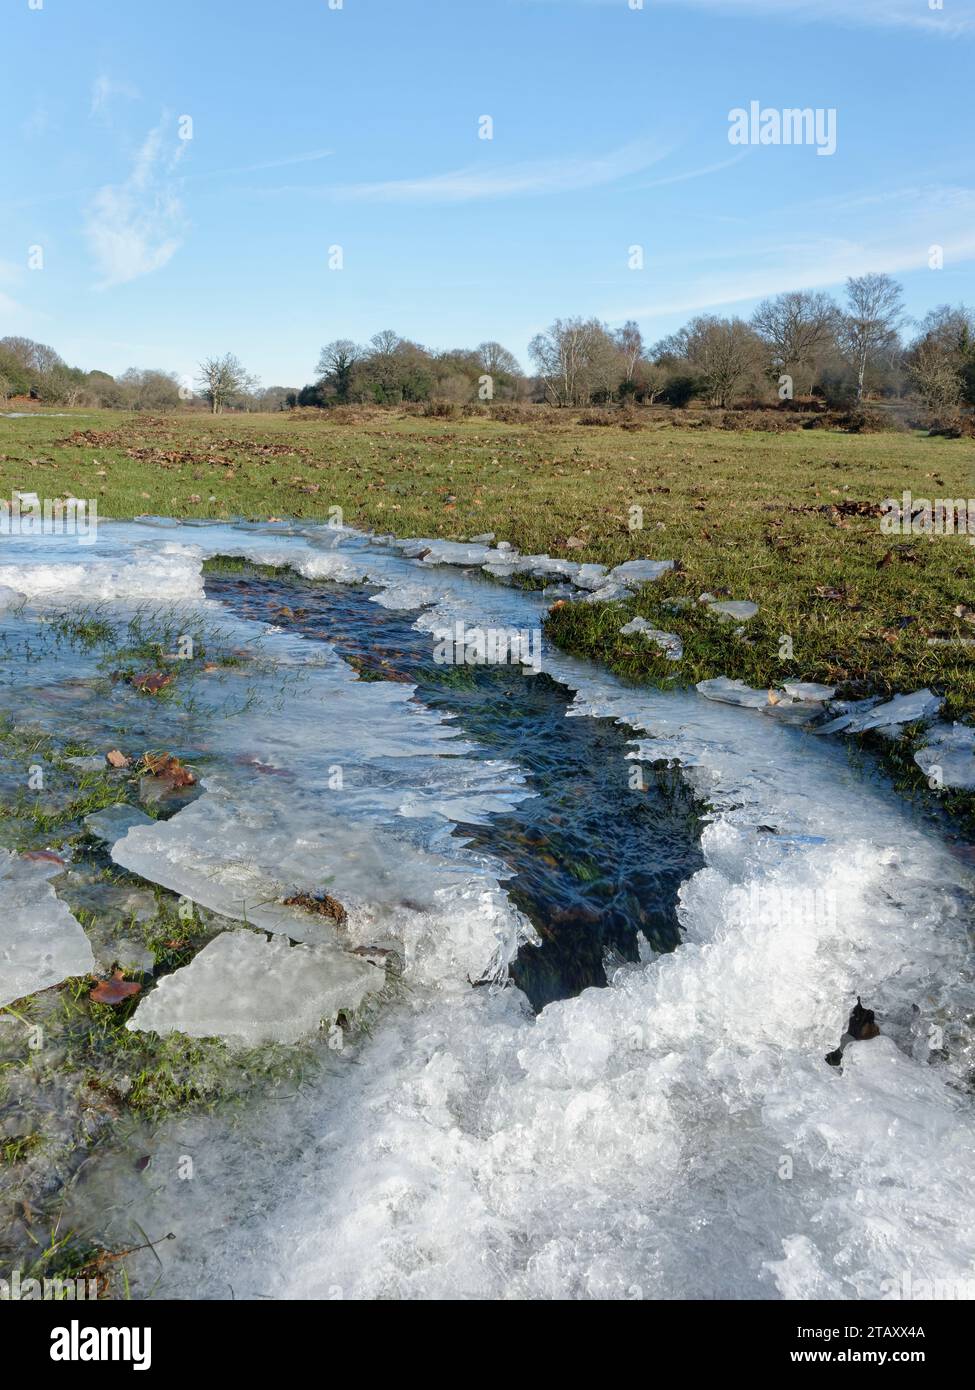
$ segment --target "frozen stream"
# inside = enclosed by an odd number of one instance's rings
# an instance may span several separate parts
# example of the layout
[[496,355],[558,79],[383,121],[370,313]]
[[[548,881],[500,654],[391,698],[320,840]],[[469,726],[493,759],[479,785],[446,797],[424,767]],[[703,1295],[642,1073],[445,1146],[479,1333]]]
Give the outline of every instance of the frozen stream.
[[[374,602],[428,635],[453,623],[534,630],[552,598],[490,581],[480,571],[486,547],[402,547],[323,527],[184,526],[159,523],[100,525],[98,546],[78,550],[64,540],[6,542],[0,552],[1,632],[10,658],[0,669],[0,710],[22,708],[53,732],[78,725],[95,735],[105,714],[64,693],[65,671],[47,657],[16,659],[30,648],[30,628],[52,605],[165,606],[187,623],[214,620],[262,656],[261,673],[235,708],[202,694],[191,713],[158,712],[174,745],[208,758],[203,794],[169,819],[129,830],[113,850],[119,864],[206,906],[347,957],[346,945],[396,949],[405,969],[362,1041],[333,1057],[315,1085],[250,1113],[175,1120],[151,1137],[152,1166],[139,1172],[124,1148],[88,1166],[73,1199],[120,1246],[140,1228],[177,1237],[130,1264],[137,1292],[190,1297],[801,1297],[872,1298],[937,1279],[975,1292],[975,1220],[972,1215],[971,874],[934,830],[923,826],[883,783],[854,769],[843,745],[746,709],[627,685],[546,647],[544,677],[574,693],[568,716],[619,720],[633,732],[632,761],[679,761],[689,788],[709,806],[700,854],[679,892],[680,945],[659,955],[644,937],[609,959],[607,986],[552,1000],[536,1015],[519,989],[470,983],[504,979],[536,934],[491,825],[516,813],[531,790],[516,754],[486,756],[455,710],[418,701],[404,680],[360,681],[322,632],[279,631],[204,590],[203,557],[232,554],[336,583],[368,582]],[[343,932],[280,907],[282,890],[314,892],[324,881],[350,912]],[[847,1048],[842,1071],[825,1065],[857,994],[879,1014],[882,1036]]]

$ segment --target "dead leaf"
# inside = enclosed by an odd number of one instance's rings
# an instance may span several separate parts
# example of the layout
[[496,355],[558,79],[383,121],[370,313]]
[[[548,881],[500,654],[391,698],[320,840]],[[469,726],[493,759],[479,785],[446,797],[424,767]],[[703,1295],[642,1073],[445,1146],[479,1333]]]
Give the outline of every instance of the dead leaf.
[[343,924],[346,920],[347,915],[346,910],[340,902],[326,893],[315,895],[304,893],[299,893],[283,900],[284,905],[301,907],[306,910],[329,918],[339,925]]
[[182,765],[175,756],[167,754],[154,755],[144,754],[138,769],[158,778],[165,779],[174,790],[196,784],[195,775]]
[[129,677],[129,683],[142,693],[151,694],[157,693],[171,683],[174,678],[171,674],[155,671],[157,672],[146,672]]
[[138,983],[124,980],[122,970],[116,970],[110,980],[98,980],[95,986],[90,992],[89,997],[92,1002],[111,1005],[119,1004],[140,991],[141,987]]

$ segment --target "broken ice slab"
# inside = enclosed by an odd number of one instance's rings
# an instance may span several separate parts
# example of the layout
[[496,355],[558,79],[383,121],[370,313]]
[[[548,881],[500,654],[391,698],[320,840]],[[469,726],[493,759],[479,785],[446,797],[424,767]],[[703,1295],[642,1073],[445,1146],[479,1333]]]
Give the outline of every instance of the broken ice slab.
[[367,997],[380,991],[386,979],[383,968],[331,946],[290,945],[279,937],[269,940],[256,932],[240,929],[223,933],[200,951],[190,964],[163,978],[144,998],[127,1026],[132,1031],[152,1031],[162,1035],[178,1032],[194,1037],[219,1037],[242,1047],[271,1042],[292,1044],[315,1032],[324,1023],[334,1022],[340,1012],[355,1014]]
[[835,694],[836,687],[813,682],[793,681],[787,681],[782,683],[784,691],[794,700],[813,702],[824,702],[832,699]]
[[637,585],[650,583],[660,579],[662,575],[673,568],[674,561],[657,561],[643,559],[628,561],[616,566],[610,571],[609,578],[610,582]]
[[607,572],[605,565],[594,563],[588,563],[579,565],[573,578],[573,583],[579,588],[594,591],[601,587],[606,581]]
[[512,553],[511,548],[503,543],[496,547],[487,544],[471,542],[460,542],[438,539],[395,540],[392,546],[408,558],[417,560],[426,565],[452,564],[457,565],[480,565],[500,559],[509,559]]
[[941,708],[941,699],[926,688],[907,694],[897,695],[890,700],[879,704],[873,699],[848,705],[843,713],[820,728],[819,733],[836,733],[841,732],[856,733],[877,729],[884,729],[934,717]]
[[0,584],[0,610],[11,607],[25,600],[25,595],[18,590],[6,584]]
[[942,786],[960,790],[975,790],[975,727],[955,723],[935,725],[927,731],[924,744],[914,755],[914,761],[929,778],[936,777]]
[[696,688],[701,695],[710,700],[756,709],[767,709],[770,703],[768,690],[755,690],[740,680],[732,680],[724,676],[697,683]]
[[26,860],[0,849],[0,1006],[60,983],[71,977],[91,974],[95,967],[95,960],[88,940],[81,926],[47,880],[62,869],[55,861]]
[[758,604],[752,601],[742,600],[715,601],[708,602],[707,606],[710,612],[718,615],[725,620],[731,620],[746,621],[756,616],[759,610]]
[[591,592],[587,593],[582,601],[589,603],[622,601],[632,598],[634,594],[634,590],[620,583],[612,582],[604,585]]
[[605,566],[585,565],[565,559],[553,558],[545,554],[518,556],[517,552],[509,552],[499,555],[492,551],[490,560],[482,565],[482,569],[494,578],[508,579],[517,574],[527,574],[540,578],[551,576],[563,578],[575,583],[577,575],[583,570],[592,571],[599,570],[605,576]]
[[139,809],[127,804],[118,804],[85,816],[84,823],[91,833],[112,846],[134,826],[153,824],[151,818]]
[[667,658],[672,661],[679,661],[683,655],[683,647],[681,639],[677,635],[656,628],[645,619],[641,617],[636,617],[619,629],[622,635],[629,635],[641,631],[647,639],[661,648]]

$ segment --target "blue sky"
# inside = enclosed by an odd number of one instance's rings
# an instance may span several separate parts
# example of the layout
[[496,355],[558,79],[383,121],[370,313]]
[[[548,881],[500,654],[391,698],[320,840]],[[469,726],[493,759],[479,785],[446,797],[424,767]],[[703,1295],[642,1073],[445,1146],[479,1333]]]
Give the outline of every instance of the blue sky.
[[[436,348],[499,339],[527,364],[527,341],[557,315],[594,314],[614,325],[634,316],[652,341],[703,309],[747,315],[761,296],[791,287],[839,288],[846,276],[877,268],[899,275],[913,315],[944,301],[975,303],[975,148],[971,95],[975,56],[975,0],[843,0],[643,0],[484,0],[282,0],[2,0],[0,75],[5,177],[0,192],[0,335],[18,332],[52,344],[73,364],[116,372],[135,364],[193,374],[202,356],[232,350],[268,385],[309,381],[322,343],[390,328]],[[823,158],[813,146],[730,145],[728,112],[748,105],[837,109],[837,153]],[[944,247],[944,269],[928,268],[930,246]],[[644,247],[644,269],[629,269],[629,247]],[[493,140],[479,139],[479,117],[493,118]],[[343,269],[328,268],[332,246],[342,247]],[[30,247],[41,247],[43,269],[29,269]],[[180,118],[192,117],[192,139],[180,139]]]

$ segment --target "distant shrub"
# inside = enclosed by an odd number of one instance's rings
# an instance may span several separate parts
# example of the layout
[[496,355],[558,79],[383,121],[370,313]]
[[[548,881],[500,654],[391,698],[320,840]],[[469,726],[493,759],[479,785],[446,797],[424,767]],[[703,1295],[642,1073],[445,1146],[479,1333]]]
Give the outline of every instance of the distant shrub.
[[571,412],[547,403],[532,403],[503,402],[490,405],[490,417],[505,423],[567,428],[571,420]]
[[609,426],[620,423],[620,417],[609,409],[590,409],[582,412],[578,417],[577,423],[586,426]]
[[665,403],[678,409],[684,409],[689,403],[700,391],[700,383],[697,378],[689,374],[677,374],[670,379],[660,397]]
[[882,433],[895,431],[903,427],[896,418],[884,412],[872,410],[859,406],[837,417],[837,426],[849,433],[861,434]]
[[932,419],[927,427],[929,436],[953,439],[967,438],[975,439],[975,417],[969,416],[961,416],[953,419],[944,420],[936,418]]
[[802,423],[802,418],[796,414],[782,412],[776,409],[754,409],[741,411],[725,411],[720,420],[720,428],[735,431],[749,430],[776,433],[789,432],[799,429]]

